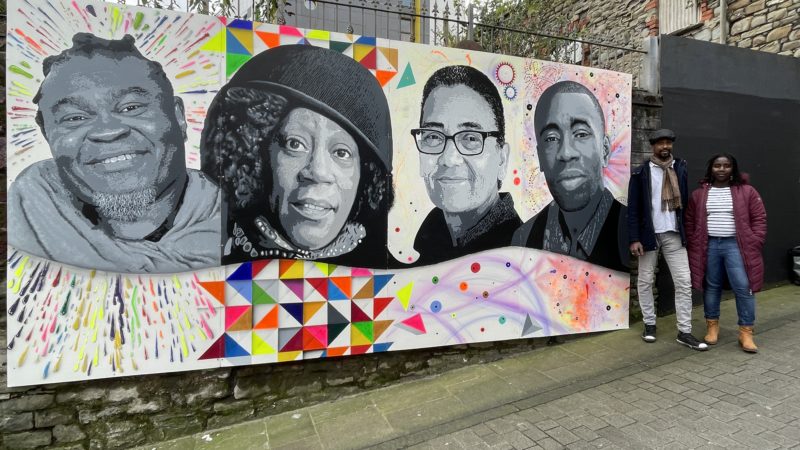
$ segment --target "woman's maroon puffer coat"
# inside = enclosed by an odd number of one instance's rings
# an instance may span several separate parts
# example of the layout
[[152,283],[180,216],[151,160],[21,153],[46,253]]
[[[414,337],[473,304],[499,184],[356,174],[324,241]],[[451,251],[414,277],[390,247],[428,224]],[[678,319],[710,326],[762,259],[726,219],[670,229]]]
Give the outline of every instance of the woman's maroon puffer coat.
[[[767,232],[766,212],[762,199],[756,190],[744,180],[743,184],[731,185],[737,243],[742,256],[752,292],[760,291],[763,285],[764,265],[762,251]],[[701,187],[695,190],[690,198],[685,217],[688,257],[691,271],[692,287],[702,291],[707,262],[708,236],[706,202],[711,185],[704,182]]]

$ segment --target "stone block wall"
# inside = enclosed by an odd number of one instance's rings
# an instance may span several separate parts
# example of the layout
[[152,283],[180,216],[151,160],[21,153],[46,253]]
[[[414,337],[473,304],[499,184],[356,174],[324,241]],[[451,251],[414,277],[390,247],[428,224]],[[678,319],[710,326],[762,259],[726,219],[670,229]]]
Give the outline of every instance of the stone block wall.
[[728,41],[730,45],[800,58],[800,0],[739,0],[728,3],[728,15],[730,22],[730,31]]
[[[151,442],[158,442],[261,417],[272,415],[407,380],[440,373],[469,364],[486,363],[548,343],[547,337],[419,350],[382,353],[321,360],[142,376],[20,388],[7,388],[7,370],[6,351],[0,355],[0,448],[34,448],[73,449],[126,448]],[[650,148],[647,138],[651,131],[661,126],[661,99],[640,91],[634,91],[632,129],[632,167],[649,158]],[[7,348],[6,315],[0,314],[0,347]],[[630,310],[632,323],[642,317],[633,288]],[[0,304],[6,309],[5,288],[0,292]],[[5,186],[6,180],[3,174],[0,185]],[[635,287],[635,267],[631,283]]]

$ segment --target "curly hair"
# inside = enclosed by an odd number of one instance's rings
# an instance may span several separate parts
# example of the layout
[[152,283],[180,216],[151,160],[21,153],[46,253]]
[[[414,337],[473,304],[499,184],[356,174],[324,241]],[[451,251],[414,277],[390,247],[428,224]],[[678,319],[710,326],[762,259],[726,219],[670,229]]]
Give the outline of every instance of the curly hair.
[[[286,97],[265,90],[247,87],[230,87],[215,98],[209,109],[201,139],[201,170],[213,179],[217,179],[227,199],[231,213],[260,210],[265,206],[272,184],[272,170],[270,166],[269,145],[276,137],[275,131],[294,106]],[[374,154],[360,146],[360,177],[355,204],[347,220],[357,222],[369,229],[371,224],[380,223],[380,217],[385,217],[393,202],[392,176]],[[269,211],[270,216],[274,216],[275,212]],[[273,226],[280,226],[275,220]]]
[[706,172],[701,180],[701,184],[705,183],[709,183],[713,184],[715,178],[713,174],[713,167],[714,161],[718,158],[723,157],[727,159],[731,162],[731,176],[730,185],[737,185],[746,184],[747,182],[745,175],[739,171],[738,162],[734,156],[727,153],[719,153],[712,156],[708,161],[706,167]]

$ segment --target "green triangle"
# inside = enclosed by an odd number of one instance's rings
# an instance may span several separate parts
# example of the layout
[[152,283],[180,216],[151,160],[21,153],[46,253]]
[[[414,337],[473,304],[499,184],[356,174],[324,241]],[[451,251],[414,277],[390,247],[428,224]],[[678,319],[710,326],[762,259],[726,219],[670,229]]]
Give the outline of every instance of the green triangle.
[[374,342],[374,332],[373,321],[367,322],[354,322],[350,324],[359,330],[370,342]]
[[245,63],[251,58],[251,55],[245,55],[230,53],[226,53],[226,76],[229,77]]
[[343,53],[353,44],[349,42],[344,42],[334,41],[330,40],[332,41],[329,41],[329,48],[336,51],[340,53]]
[[400,80],[398,83],[397,88],[400,88],[410,86],[416,84],[416,82],[410,63],[407,63]]
[[254,305],[273,304],[277,303],[274,299],[255,282],[252,282],[252,302]]

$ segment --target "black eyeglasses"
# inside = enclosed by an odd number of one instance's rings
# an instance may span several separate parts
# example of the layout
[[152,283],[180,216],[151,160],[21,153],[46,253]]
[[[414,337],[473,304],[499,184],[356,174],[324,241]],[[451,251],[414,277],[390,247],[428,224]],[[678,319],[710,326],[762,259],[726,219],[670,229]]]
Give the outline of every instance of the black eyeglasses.
[[501,133],[497,131],[484,132],[486,131],[464,130],[451,135],[447,135],[437,130],[427,129],[412,129],[411,134],[415,139],[416,145],[419,151],[424,154],[434,155],[443,153],[448,140],[452,140],[457,150],[461,155],[468,156],[473,156],[481,154],[484,148],[484,144],[487,137],[493,137],[497,138],[501,137]]

